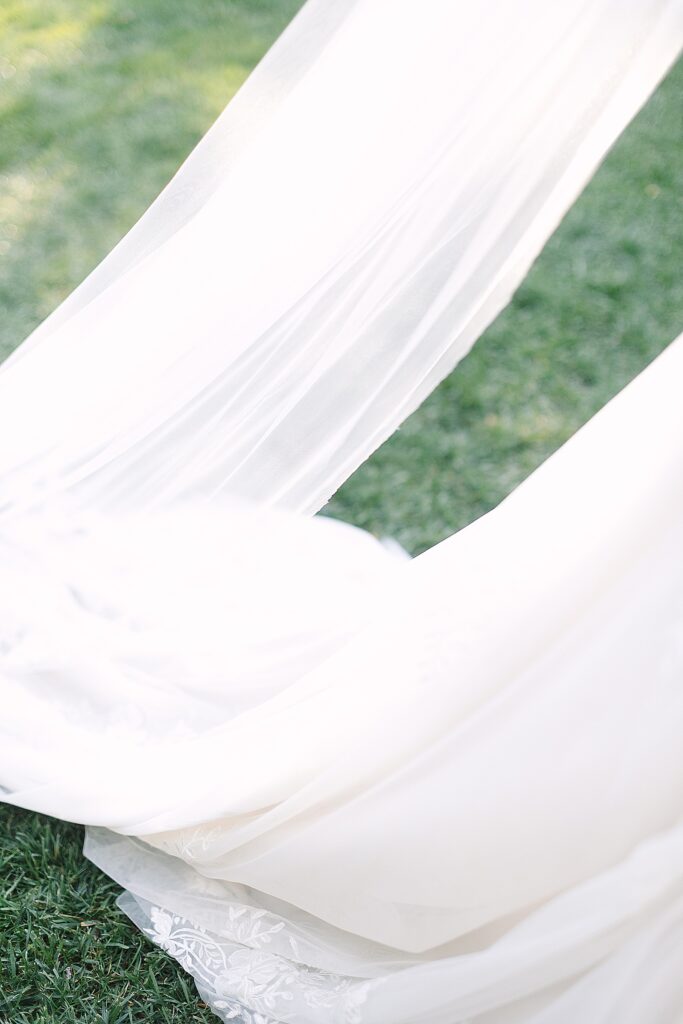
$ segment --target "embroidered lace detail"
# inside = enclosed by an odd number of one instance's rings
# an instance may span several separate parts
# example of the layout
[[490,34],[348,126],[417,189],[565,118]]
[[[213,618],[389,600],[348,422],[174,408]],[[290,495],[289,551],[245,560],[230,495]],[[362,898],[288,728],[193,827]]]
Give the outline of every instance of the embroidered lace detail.
[[186,919],[152,905],[149,914],[152,927],[144,929],[152,940],[177,960],[195,979],[204,998],[223,1020],[243,1024],[362,1024],[361,1010],[371,983],[297,964],[287,958],[259,948],[285,926],[266,911],[232,906],[229,911],[229,939],[219,939]]
[[[225,928],[226,936],[239,943],[257,948],[270,942],[273,936],[285,929],[285,922],[265,910],[231,904],[228,909],[227,922]],[[293,939],[291,941],[293,952],[297,952]]]

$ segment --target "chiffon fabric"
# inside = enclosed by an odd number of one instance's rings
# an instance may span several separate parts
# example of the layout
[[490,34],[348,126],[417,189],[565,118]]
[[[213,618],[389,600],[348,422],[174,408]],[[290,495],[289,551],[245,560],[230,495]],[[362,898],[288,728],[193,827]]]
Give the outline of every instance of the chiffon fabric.
[[612,143],[675,59],[683,39],[681,0],[485,0],[476,4],[438,0],[310,0],[147,214],[93,274],[0,369],[0,510],[20,510],[69,492],[91,507],[134,511],[184,498],[197,502],[228,495],[308,513],[320,510],[330,495],[448,373],[508,300],[538,252]]
[[500,308],[602,155],[672,62],[683,38],[683,4],[655,0],[483,3],[310,0],[155,205],[104,263],[0,369],[0,460],[2,481],[0,621],[0,784],[6,801],[88,825],[85,854],[123,886],[122,909],[193,975],[204,999],[222,1019],[251,1024],[678,1024],[683,1021],[683,474],[683,336],[495,510],[416,559],[344,523],[308,516],[456,362]]

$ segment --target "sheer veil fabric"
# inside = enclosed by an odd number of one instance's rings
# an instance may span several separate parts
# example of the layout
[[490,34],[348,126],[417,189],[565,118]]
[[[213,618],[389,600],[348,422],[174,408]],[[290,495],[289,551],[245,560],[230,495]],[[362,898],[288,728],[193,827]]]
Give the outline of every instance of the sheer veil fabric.
[[6,801],[88,825],[85,854],[122,885],[124,911],[188,970],[219,1017],[249,1024],[576,1024],[675,1024],[683,1019],[683,690],[683,337],[494,511],[413,561],[348,525],[310,515],[455,365],[502,307],[615,138],[669,68],[683,41],[681,0],[522,0],[464,5],[445,0],[309,0],[138,226],[0,369],[0,519],[3,713],[0,722],[0,784]]
[[404,0],[311,0],[148,213],[96,271],[0,370],[0,507],[20,509],[67,492],[96,508],[130,509],[228,495],[313,513],[330,495],[448,373],[507,301],[538,252],[618,134],[651,92],[681,48],[681,0],[514,0],[487,0],[482,4]]

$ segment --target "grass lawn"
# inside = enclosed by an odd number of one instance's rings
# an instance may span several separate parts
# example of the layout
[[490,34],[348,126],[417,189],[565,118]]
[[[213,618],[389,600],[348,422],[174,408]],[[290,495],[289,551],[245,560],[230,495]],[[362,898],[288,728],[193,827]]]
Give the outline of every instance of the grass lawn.
[[[681,105],[683,66],[673,72],[623,138],[546,249],[514,301],[456,371],[386,445],[353,476],[331,502],[328,511],[377,532],[391,534],[416,553],[492,507],[683,329],[683,181]],[[81,279],[141,213],[300,3],[290,0],[2,0],[0,20],[0,354],[7,354]],[[198,1022],[216,1019],[199,1004],[192,984],[165,954],[148,944],[114,907],[116,888],[80,857],[81,829],[23,812],[0,810],[0,1024]]]

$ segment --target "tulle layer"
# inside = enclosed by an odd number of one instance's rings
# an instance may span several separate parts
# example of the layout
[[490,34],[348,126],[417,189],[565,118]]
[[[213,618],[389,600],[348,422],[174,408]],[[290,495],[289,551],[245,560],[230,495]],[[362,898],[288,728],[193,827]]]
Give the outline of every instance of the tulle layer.
[[118,903],[147,936],[172,955],[194,977],[202,997],[223,1020],[255,1024],[295,1023],[305,1024],[429,1024],[562,1024],[587,1020],[595,1024],[675,1024],[683,1019],[683,977],[680,970],[680,951],[683,940],[683,824],[643,842],[627,859],[587,882],[563,892],[514,923],[504,920],[495,928],[426,955],[409,956],[336,930],[277,900],[241,886],[208,879],[177,860],[138,841],[89,828],[84,853],[127,889]]
[[[670,1024],[680,996],[674,953],[681,926],[683,779],[683,460],[683,340],[679,340],[494,511],[416,560],[401,558],[373,538],[342,524],[232,506],[200,514],[180,507],[142,520],[83,516],[46,540],[51,560],[39,548],[41,521],[25,519],[7,545],[17,564],[14,629],[4,639],[2,666],[12,694],[0,749],[8,800],[108,828],[90,833],[87,854],[129,890],[126,911],[195,974],[201,989],[220,1013],[250,1021],[485,1022],[596,1020]],[[187,593],[203,595],[196,617]],[[203,539],[192,551],[187,530]],[[54,688],[58,664],[69,670]],[[76,672],[75,637],[84,671]]]
[[330,495],[452,369],[510,298],[532,262],[611,145],[665,73],[683,43],[681,0],[479,0],[477,4],[440,0],[324,0],[310,0],[159,199],[108,258],[0,369],[0,515],[35,506],[67,490],[92,507],[130,512],[183,498],[202,503],[223,494],[313,513]]

